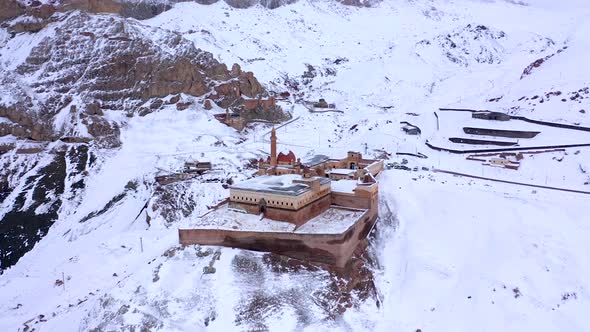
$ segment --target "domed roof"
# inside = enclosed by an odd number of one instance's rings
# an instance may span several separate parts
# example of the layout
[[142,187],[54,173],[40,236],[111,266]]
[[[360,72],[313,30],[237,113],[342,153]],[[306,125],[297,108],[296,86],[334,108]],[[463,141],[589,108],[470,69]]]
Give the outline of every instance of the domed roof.
[[290,163],[293,161],[293,163],[296,159],[296,157],[294,153],[290,150],[287,154],[280,152],[277,157],[277,162]]

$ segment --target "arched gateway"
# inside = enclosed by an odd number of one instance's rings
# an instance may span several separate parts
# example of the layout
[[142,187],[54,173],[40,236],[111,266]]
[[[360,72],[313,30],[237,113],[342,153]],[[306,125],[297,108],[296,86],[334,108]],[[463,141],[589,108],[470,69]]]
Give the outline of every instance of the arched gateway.
[[263,197],[258,203],[259,208],[259,212],[260,214],[264,214],[266,213],[267,205],[266,201]]

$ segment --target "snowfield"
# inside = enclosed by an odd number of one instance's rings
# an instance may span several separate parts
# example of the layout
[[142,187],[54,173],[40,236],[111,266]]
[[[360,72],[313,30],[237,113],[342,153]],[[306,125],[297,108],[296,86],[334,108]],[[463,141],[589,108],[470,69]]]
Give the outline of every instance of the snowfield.
[[[401,330],[482,331],[536,331],[587,330],[590,323],[585,314],[589,306],[586,278],[590,265],[585,257],[588,247],[586,239],[589,234],[587,196],[544,191],[533,193],[531,189],[495,184],[491,186],[449,176],[435,180],[424,178],[414,181],[408,177],[387,171],[381,178],[381,186],[386,188],[382,196],[395,202],[400,226],[395,235],[384,239],[381,261],[385,267],[379,281],[384,298],[384,314],[376,330]],[[567,295],[575,293],[575,298]]]
[[[435,168],[518,182],[590,191],[590,148],[573,148],[545,154],[525,155],[518,171],[485,166],[460,156],[428,149],[426,140],[457,149],[481,148],[450,143],[448,137],[469,137],[460,128],[467,126],[542,131],[539,136],[519,146],[590,143],[590,132],[564,130],[511,121],[503,123],[472,119],[467,113],[438,112],[439,107],[489,109],[536,119],[590,127],[590,72],[587,62],[590,3],[581,0],[551,1],[384,1],[372,8],[348,7],[332,1],[302,1],[271,10],[259,6],[237,10],[220,1],[208,6],[187,2],[144,22],[146,34],[154,28],[178,31],[199,48],[212,52],[222,63],[238,63],[274,92],[290,91],[292,97],[279,103],[296,121],[277,129],[279,150],[293,150],[303,161],[319,154],[339,158],[351,149],[395,163],[407,159],[411,171],[392,169],[380,173],[380,219],[370,239],[369,257],[374,291],[370,296],[357,291],[344,294],[336,287],[344,281],[327,270],[287,263],[272,255],[228,248],[178,245],[178,228],[185,228],[229,195],[220,182],[230,178],[236,183],[252,176],[249,160],[266,156],[270,125],[256,124],[240,133],[216,121],[211,112],[196,106],[181,112],[172,107],[141,117],[126,118],[122,112],[108,111],[104,116],[121,124],[121,149],[102,150],[82,192],[60,207],[59,219],[40,242],[0,276],[0,331],[121,331],[125,330],[176,331],[417,331],[590,331],[590,241],[590,196],[458,177],[431,171]],[[38,33],[9,37],[0,30],[1,67],[15,69],[44,34],[51,34],[51,25]],[[156,189],[153,176],[179,170],[186,160],[212,161],[213,173],[171,187],[166,193]],[[323,98],[343,113],[312,113],[301,103]],[[422,135],[408,136],[399,128],[402,120],[421,127]],[[535,60],[553,55],[525,76],[522,71]],[[352,305],[341,315],[337,315],[339,301],[346,297]],[[428,158],[396,156],[396,152],[425,154]],[[7,209],[16,198],[9,196],[0,209]],[[15,141],[8,135],[1,142]],[[210,266],[216,273],[203,273]],[[438,129],[434,111],[440,116]]]

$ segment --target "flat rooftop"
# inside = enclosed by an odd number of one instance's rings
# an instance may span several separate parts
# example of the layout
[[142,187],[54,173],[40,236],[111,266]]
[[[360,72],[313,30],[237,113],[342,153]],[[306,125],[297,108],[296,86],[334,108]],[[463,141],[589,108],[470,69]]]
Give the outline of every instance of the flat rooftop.
[[359,181],[355,180],[343,179],[342,180],[332,181],[331,186],[331,191],[333,192],[337,192],[353,194],[354,190],[357,186]]
[[[294,180],[304,180],[301,175],[293,174],[288,174],[276,176],[264,175],[247,180],[231,186],[230,188],[233,189],[262,192],[283,195],[294,196],[298,196],[310,190],[308,185],[301,183],[293,183]],[[310,179],[319,179],[322,185],[330,182],[330,179],[319,177],[315,177]]]
[[296,230],[295,233],[304,234],[339,234],[343,233],[356,223],[367,210],[363,209],[356,209],[344,208],[332,206],[321,214],[305,223]]
[[314,155],[314,156],[308,159],[303,161],[302,164],[309,167],[315,166],[326,161],[330,159],[328,156],[324,155]]
[[333,168],[335,169],[327,170],[326,173],[331,174],[346,175],[350,175],[355,173],[356,171],[355,169],[339,168]]
[[228,208],[227,203],[218,209],[211,212],[197,219],[188,226],[189,229],[213,229],[237,231],[250,232],[278,232],[302,234],[341,234],[347,230],[356,223],[367,210],[361,209],[354,209],[332,206],[316,217],[311,219],[307,222],[298,228],[293,224],[264,218],[258,215],[249,214]]

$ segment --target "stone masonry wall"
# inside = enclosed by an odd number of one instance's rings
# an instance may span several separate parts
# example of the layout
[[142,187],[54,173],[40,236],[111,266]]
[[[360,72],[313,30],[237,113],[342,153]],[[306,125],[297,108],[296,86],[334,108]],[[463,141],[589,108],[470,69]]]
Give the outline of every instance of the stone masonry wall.
[[299,259],[335,266],[342,269],[346,266],[358,244],[365,239],[377,219],[377,209],[366,211],[358,221],[346,231],[340,234],[310,234],[267,232],[248,232],[225,230],[203,229],[179,229],[179,237],[181,245],[190,245],[194,244],[224,246],[257,251],[272,252]]

